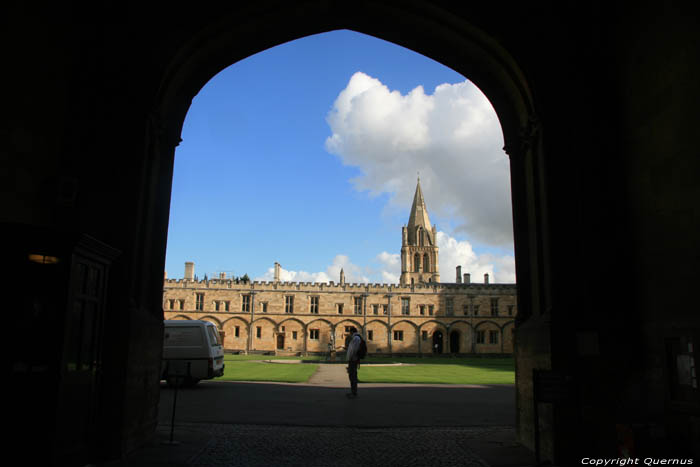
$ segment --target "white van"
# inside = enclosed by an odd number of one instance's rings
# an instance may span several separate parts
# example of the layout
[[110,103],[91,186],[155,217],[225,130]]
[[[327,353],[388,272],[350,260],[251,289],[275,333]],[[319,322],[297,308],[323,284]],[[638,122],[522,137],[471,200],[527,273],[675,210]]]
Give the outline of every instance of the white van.
[[[210,379],[224,375],[224,354],[218,331],[215,325],[209,322],[200,320],[164,320],[164,342],[161,372],[161,379],[165,380],[171,385],[181,381],[183,385],[191,386],[203,379]],[[178,378],[171,377],[175,374],[179,375]]]

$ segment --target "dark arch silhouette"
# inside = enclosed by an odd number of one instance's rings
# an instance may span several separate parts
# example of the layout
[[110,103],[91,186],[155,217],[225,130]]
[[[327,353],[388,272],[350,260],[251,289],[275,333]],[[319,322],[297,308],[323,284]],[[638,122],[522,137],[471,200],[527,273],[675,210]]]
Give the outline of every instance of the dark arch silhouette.
[[433,332],[432,339],[432,352],[436,354],[442,354],[444,349],[444,338],[445,336],[442,330],[437,330]]
[[[495,39],[462,19],[445,29],[445,21],[450,15],[434,5],[427,8],[419,2],[390,7],[386,2],[376,9],[349,11],[338,3],[323,3],[325,14],[309,16],[309,21],[299,19],[296,6],[281,3],[273,15],[247,16],[243,25],[238,15],[223,15],[218,22],[200,30],[191,40],[178,49],[161,81],[147,129],[150,159],[165,164],[165,172],[172,175],[172,162],[175,148],[179,141],[184,119],[192,99],[213,75],[235,62],[272,46],[312,34],[338,29],[348,29],[372,35],[421,53],[449,67],[467,77],[487,96],[498,116],[505,144],[504,148],[510,157],[515,245],[531,245],[528,249],[516,249],[516,266],[519,279],[519,317],[524,320],[531,314],[531,303],[538,303],[549,298],[540,296],[549,290],[549,278],[539,264],[531,261],[530,257],[541,258],[542,251],[532,237],[540,234],[529,224],[533,210],[544,209],[541,205],[529,205],[528,190],[538,186],[534,177],[533,162],[542,149],[538,119],[528,83],[514,58]],[[250,40],[250,30],[261,40]],[[165,184],[164,190],[169,190],[171,185]],[[530,293],[537,298],[530,301]]]
[[457,330],[452,330],[449,334],[449,345],[450,353],[460,353],[460,343],[461,333]]

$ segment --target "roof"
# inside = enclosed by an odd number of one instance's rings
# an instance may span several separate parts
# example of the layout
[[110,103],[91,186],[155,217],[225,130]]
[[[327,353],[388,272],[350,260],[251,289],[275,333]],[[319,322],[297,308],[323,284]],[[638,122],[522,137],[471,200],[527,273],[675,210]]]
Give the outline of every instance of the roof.
[[415,232],[419,226],[426,230],[430,239],[430,242],[434,244],[434,240],[432,237],[432,228],[428,214],[420,183],[420,179],[418,178],[416,189],[407,227],[409,243],[416,244]]

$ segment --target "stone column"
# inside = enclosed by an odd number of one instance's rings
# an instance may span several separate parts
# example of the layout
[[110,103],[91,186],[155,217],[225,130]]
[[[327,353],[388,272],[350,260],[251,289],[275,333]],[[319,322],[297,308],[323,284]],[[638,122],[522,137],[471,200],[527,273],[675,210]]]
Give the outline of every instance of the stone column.
[[250,320],[248,334],[246,353],[246,355],[249,354],[250,350],[252,338],[252,331],[255,312],[255,297],[256,291],[250,291],[251,298],[250,303]]
[[387,334],[388,342],[389,354],[393,354],[392,346],[392,342],[391,319],[391,299],[393,295],[394,294],[387,294],[388,301],[387,320]]
[[363,295],[362,293],[363,303],[363,331],[362,335],[366,342],[367,331],[366,329],[367,321],[366,309],[367,303],[367,299],[369,295],[368,293],[364,293]]

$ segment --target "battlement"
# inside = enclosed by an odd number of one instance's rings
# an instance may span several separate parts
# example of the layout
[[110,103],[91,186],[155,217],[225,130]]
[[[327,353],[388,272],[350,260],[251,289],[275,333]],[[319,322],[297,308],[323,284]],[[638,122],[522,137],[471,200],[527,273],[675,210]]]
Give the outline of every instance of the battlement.
[[424,283],[412,285],[407,285],[380,283],[346,283],[322,282],[256,281],[246,282],[229,279],[213,279],[201,280],[177,279],[164,279],[164,288],[218,289],[234,289],[250,291],[267,291],[278,290],[312,292],[350,292],[359,293],[363,292],[370,293],[412,293],[450,291],[463,293],[469,291],[479,292],[492,291],[515,293],[517,284],[497,283]]

